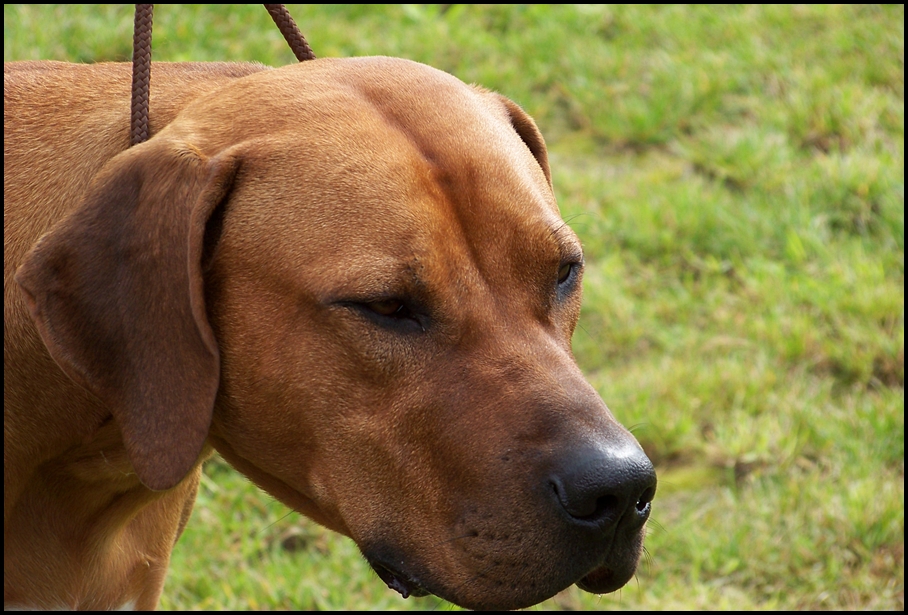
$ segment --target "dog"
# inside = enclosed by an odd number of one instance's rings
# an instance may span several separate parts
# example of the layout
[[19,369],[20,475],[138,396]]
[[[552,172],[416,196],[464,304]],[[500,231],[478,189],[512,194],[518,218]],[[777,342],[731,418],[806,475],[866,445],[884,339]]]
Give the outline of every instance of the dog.
[[515,609],[537,604],[573,584],[596,594],[616,591],[634,575],[656,486],[654,467],[632,435],[617,422],[575,363],[569,343],[580,312],[583,257],[580,241],[558,214],[544,141],[534,121],[514,102],[427,66],[396,58],[321,59],[275,69],[253,64],[154,64],[149,141],[129,148],[129,64],[6,63],[4,91],[4,353],[4,598],[6,607],[57,609],[155,608],[173,549],[191,514],[203,461],[216,451],[257,485],[295,511],[353,539],[382,581],[404,596],[432,594],[471,609]]

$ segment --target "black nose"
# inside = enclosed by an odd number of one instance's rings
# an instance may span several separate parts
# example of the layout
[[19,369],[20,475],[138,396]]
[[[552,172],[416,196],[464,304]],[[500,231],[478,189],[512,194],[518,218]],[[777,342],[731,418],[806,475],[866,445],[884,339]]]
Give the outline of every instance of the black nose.
[[585,524],[594,524],[603,530],[609,530],[625,519],[624,524],[639,527],[649,516],[657,482],[656,473],[650,460],[636,444],[629,442],[618,448],[584,448],[570,454],[561,459],[559,466],[550,479],[558,501],[570,517]]

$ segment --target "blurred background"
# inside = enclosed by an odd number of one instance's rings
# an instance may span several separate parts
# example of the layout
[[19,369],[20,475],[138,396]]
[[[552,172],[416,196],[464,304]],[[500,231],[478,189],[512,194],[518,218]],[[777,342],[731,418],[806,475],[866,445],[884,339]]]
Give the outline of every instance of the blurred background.
[[[599,597],[571,588],[535,608],[539,610],[609,609],[904,609],[904,6],[850,6],[354,5],[287,5],[318,57],[392,55],[423,62],[511,97],[533,115],[546,138],[560,210],[585,243],[584,308],[573,342],[578,362],[618,419],[631,428],[657,466],[660,479],[642,563],[635,578],[622,591]],[[194,515],[176,550],[160,607],[172,609],[453,609],[436,597],[402,599],[383,585],[348,539],[330,533],[266,496],[218,459],[208,463]],[[128,61],[131,56],[133,5],[4,5],[4,60]],[[296,60],[261,5],[156,5],[152,57],[162,61],[255,61],[278,67]]]

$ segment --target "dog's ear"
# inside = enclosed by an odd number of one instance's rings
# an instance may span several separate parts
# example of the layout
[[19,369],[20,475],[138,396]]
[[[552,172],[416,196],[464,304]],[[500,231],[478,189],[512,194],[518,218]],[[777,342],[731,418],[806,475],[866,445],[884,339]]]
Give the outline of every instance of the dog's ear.
[[159,137],[123,152],[109,162],[94,180],[83,203],[37,243],[15,275],[44,343],[55,361],[72,379],[101,399],[110,409],[121,430],[126,451],[139,479],[153,491],[175,487],[197,461],[208,434],[219,377],[219,351],[205,311],[201,264],[206,221],[230,189],[239,165],[239,157],[225,154],[208,159],[191,145]]
[[545,142],[535,122],[518,104],[499,94],[498,97],[508,112],[511,124],[538,162],[550,186],[552,183]]

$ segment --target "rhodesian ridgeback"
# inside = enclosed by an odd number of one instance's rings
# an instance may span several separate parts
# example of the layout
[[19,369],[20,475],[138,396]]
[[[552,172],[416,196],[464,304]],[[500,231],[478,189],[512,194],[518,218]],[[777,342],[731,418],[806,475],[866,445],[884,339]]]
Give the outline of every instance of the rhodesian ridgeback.
[[14,63],[5,66],[4,201],[5,281],[4,597],[6,606],[93,609],[156,607],[173,547],[191,514],[203,461],[214,451],[285,505],[354,540],[382,580],[405,596],[431,593],[468,608],[513,609],[535,604],[574,584],[600,594],[620,589],[635,573],[656,484],[654,468],[632,435],[616,421],[573,360],[570,343],[581,305],[582,249],[557,209],[544,142],[533,120],[510,100],[418,63],[390,58],[320,59],[278,69],[243,64],[156,64],[152,73],[150,140],[129,148],[129,64]]

